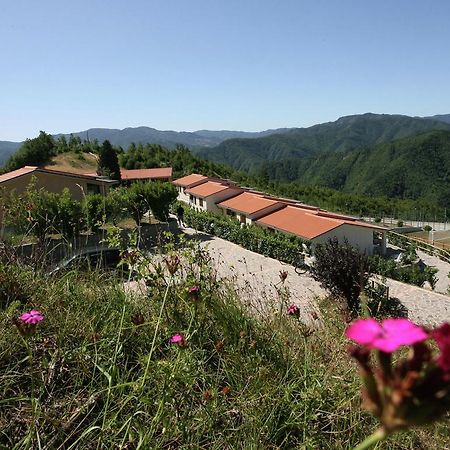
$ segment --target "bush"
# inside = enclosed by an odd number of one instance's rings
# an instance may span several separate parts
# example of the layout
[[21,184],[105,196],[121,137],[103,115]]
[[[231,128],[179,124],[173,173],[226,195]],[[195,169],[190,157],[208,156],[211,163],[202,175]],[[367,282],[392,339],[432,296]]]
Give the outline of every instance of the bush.
[[404,223],[403,221],[399,220],[397,223],[397,227],[403,227]]
[[333,295],[345,299],[349,310],[353,313],[358,313],[360,309],[360,303],[359,296],[366,286],[370,275],[368,258],[356,250],[346,241],[342,244],[335,238],[329,240],[326,244],[322,244],[317,246],[314,253],[316,259],[312,269],[312,276],[326,289]]
[[432,231],[432,227],[429,225],[425,225],[423,228],[424,231],[428,232]]

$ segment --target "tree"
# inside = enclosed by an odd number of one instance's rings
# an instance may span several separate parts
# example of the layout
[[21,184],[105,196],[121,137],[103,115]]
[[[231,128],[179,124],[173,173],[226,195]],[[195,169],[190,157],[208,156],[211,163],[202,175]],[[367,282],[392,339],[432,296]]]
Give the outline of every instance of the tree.
[[156,219],[162,221],[167,220],[170,206],[177,198],[177,193],[175,187],[170,183],[151,182],[143,183],[138,182],[131,185],[126,191],[126,208],[128,212],[133,218],[139,227],[146,212],[151,211]]
[[97,174],[99,175],[106,176],[112,179],[117,180],[121,180],[120,168],[117,153],[114,149],[109,141],[105,140],[102,145],[100,149],[98,163]]
[[20,168],[26,165],[33,165],[38,166],[47,162],[51,157],[55,155],[55,144],[52,136],[41,130],[38,137],[31,139],[27,139],[22,145],[16,153],[9,158],[5,165],[5,171],[11,171]]
[[366,255],[361,254],[346,241],[342,246],[336,238],[335,238],[330,240],[325,244],[321,244],[317,246],[314,253],[316,259],[312,269],[312,274],[313,278],[320,282],[322,286],[335,296],[344,298],[350,311],[358,314],[360,306],[359,296],[361,292],[366,286],[370,276],[368,259]]

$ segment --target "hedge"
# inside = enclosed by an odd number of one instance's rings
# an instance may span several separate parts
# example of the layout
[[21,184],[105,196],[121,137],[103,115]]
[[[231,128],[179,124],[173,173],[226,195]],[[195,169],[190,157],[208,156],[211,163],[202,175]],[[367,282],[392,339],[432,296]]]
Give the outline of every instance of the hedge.
[[235,219],[224,216],[219,216],[205,212],[198,212],[190,208],[186,208],[184,220],[187,225],[195,229],[224,239],[237,244],[249,250],[278,260],[296,266],[302,266],[304,250],[303,243],[309,248],[311,243],[295,236],[285,234],[278,232],[272,232],[255,225],[242,225]]

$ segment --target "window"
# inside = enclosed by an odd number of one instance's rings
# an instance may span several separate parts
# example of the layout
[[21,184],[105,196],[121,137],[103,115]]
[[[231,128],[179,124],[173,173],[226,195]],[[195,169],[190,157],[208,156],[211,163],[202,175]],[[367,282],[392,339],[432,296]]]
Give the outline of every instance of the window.
[[100,194],[100,185],[95,184],[87,183],[87,194]]
[[199,202],[199,206],[202,207],[204,206],[203,198],[202,200],[200,197]]

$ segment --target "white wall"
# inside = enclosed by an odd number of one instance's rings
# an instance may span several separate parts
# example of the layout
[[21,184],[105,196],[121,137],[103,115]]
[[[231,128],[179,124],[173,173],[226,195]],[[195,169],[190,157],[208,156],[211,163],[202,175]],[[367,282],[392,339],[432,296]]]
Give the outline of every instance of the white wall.
[[336,237],[340,243],[344,243],[345,239],[354,247],[359,249],[360,252],[369,255],[373,255],[373,229],[348,224],[344,224],[312,240],[313,243],[325,243],[330,239]]
[[186,195],[185,190],[188,189],[181,186],[176,186],[178,193],[178,200],[189,204],[189,194],[187,194]]

